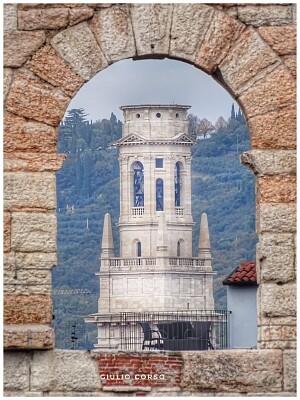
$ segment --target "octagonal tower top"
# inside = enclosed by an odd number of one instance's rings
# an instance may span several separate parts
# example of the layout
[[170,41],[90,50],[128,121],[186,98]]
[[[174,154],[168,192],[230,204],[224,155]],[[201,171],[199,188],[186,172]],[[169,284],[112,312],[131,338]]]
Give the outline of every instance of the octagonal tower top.
[[186,105],[171,104],[169,105],[156,104],[154,105],[147,104],[145,105],[129,105],[121,106],[120,108],[123,112],[124,116],[123,137],[133,133],[138,133],[147,139],[160,138],[167,138],[169,139],[174,137],[180,133],[188,134],[188,129],[187,110],[192,106]]

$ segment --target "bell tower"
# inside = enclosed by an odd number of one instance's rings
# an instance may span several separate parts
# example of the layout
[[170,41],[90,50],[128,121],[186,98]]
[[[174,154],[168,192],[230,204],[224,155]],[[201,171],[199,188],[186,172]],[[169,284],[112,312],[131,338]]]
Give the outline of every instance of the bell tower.
[[[88,322],[97,322],[99,330],[97,347],[107,348],[108,336],[112,328],[111,323],[120,313],[173,312],[188,310],[214,310],[213,285],[213,275],[211,263],[209,233],[206,213],[202,217],[199,242],[198,257],[192,257],[192,231],[194,224],[191,211],[191,147],[195,142],[188,134],[187,110],[191,107],[184,105],[131,105],[120,107],[124,114],[123,137],[113,144],[119,148],[120,178],[120,214],[118,224],[120,235],[120,256],[115,258],[110,217],[107,213],[105,217],[100,262],[100,295],[97,313],[89,317]],[[114,334],[115,340],[113,346],[110,338],[110,346],[118,347],[118,336]]]

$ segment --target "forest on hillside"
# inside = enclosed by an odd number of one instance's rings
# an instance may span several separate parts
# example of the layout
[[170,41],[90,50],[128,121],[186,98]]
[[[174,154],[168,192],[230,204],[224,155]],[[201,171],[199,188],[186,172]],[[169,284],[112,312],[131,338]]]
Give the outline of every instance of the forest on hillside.
[[[112,112],[109,119],[90,121],[84,109],[71,109],[59,127],[58,152],[68,155],[62,167],[57,173],[58,264],[53,273],[53,293],[54,315],[53,325],[56,331],[56,347],[61,348],[71,348],[72,344],[70,338],[73,334],[79,338],[76,348],[91,348],[96,339],[96,327],[91,324],[84,324],[83,317],[96,311],[99,294],[99,278],[94,275],[99,269],[99,259],[103,221],[105,213],[111,213],[116,256],[119,250],[119,236],[115,225],[119,216],[119,173],[118,150],[111,144],[122,136],[122,124]],[[249,133],[243,115],[232,106],[228,119],[221,117],[214,123],[191,114],[188,117],[190,135],[196,139],[196,143],[192,148],[192,210],[195,223],[193,235],[193,249],[196,256],[198,243],[200,215],[204,212],[208,214],[214,270],[218,272],[215,282],[215,295],[216,309],[226,309],[226,291],[221,282],[241,261],[250,261],[255,259],[255,247],[257,240],[255,232],[255,208],[254,177],[250,171],[240,164],[239,154],[250,148]],[[71,289],[85,289],[85,293],[72,293]]]

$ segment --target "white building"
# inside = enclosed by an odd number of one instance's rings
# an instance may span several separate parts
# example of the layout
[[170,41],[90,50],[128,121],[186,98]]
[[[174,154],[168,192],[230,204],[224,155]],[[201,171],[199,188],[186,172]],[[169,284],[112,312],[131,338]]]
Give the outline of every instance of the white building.
[[86,318],[86,322],[96,322],[98,326],[98,343],[95,347],[104,348],[119,348],[120,313],[170,312],[214,309],[213,286],[213,277],[208,226],[206,213],[202,215],[200,232],[198,256],[192,257],[192,229],[194,224],[191,212],[191,147],[194,142],[188,135],[187,106],[181,105],[138,105],[121,107],[125,119],[122,138],[115,143],[119,150],[120,174],[120,216],[118,224],[120,232],[120,257],[115,257],[110,215],[105,214],[100,262],[100,295],[97,313]]

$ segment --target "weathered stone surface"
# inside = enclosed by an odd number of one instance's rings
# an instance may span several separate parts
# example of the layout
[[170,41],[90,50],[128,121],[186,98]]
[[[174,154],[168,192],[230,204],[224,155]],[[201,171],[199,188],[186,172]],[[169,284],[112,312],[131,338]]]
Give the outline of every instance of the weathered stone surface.
[[34,252],[32,251],[47,252],[54,252],[56,249],[56,218],[54,214],[46,213],[33,213],[19,212],[17,213],[13,213],[12,218],[12,231],[11,248],[15,251]]
[[23,171],[31,172],[42,171],[40,172],[49,171],[56,171],[60,169],[66,156],[55,153],[50,154],[44,153],[6,153],[4,161],[4,170],[8,172],[12,172]]
[[64,27],[68,25],[69,17],[69,10],[66,8],[56,8],[54,4],[54,7],[49,9],[40,9],[20,10],[18,12],[18,25],[19,29],[27,31],[33,30],[46,29],[59,29]]
[[85,20],[89,19],[93,16],[94,12],[93,9],[89,8],[78,8],[80,9],[75,8],[71,8],[69,12],[69,25],[72,26]]
[[10,268],[6,265],[4,272],[4,284],[15,285],[28,285],[26,286],[42,285],[51,286],[51,271],[48,269],[24,269],[18,268],[14,265],[11,265]]
[[213,72],[227,54],[230,48],[236,40],[243,29],[245,28],[244,25],[238,22],[221,12],[215,12],[212,20],[205,35],[205,39],[201,43],[196,59],[196,64],[209,73]]
[[293,203],[275,204],[270,203],[266,204],[262,203],[257,206],[256,219],[257,217],[256,227],[257,233],[270,232],[276,232],[280,233],[287,232],[296,232],[296,204]]
[[27,352],[15,352],[5,351],[3,359],[4,361],[4,376],[3,380],[4,386],[4,390],[11,390],[15,391],[20,390],[29,390],[29,386],[30,364],[31,354]]
[[288,350],[283,352],[283,364],[284,386],[284,390],[290,392],[295,392],[296,390],[297,376],[296,372],[297,364],[296,355],[297,357],[296,351],[288,351]]
[[4,324],[50,324],[52,320],[52,303],[50,295],[14,295],[6,294],[4,297]]
[[258,343],[258,347],[263,350],[272,349],[290,350],[295,349],[297,348],[297,344],[296,340],[278,340],[274,339],[276,340],[269,340],[265,341],[263,340],[259,342]]
[[3,73],[3,91],[4,101],[10,88],[13,76],[13,70],[10,68],[4,68]]
[[276,53],[282,56],[285,55],[294,55],[296,52],[296,27],[293,25],[289,26],[280,26],[260,27],[258,30],[263,39],[271,46]]
[[56,183],[55,174],[50,172],[38,173],[29,173],[22,172],[18,173],[4,173],[4,201],[6,209],[13,211],[25,208],[30,208],[52,210],[56,208]]
[[296,176],[274,176],[272,177],[259,177],[256,182],[257,203],[281,203],[296,202]]
[[171,31],[171,39],[169,53],[172,56],[176,58],[180,58],[194,62],[198,51],[198,49],[203,42],[208,28],[213,18],[214,12],[213,8],[203,4],[179,4],[174,4],[173,17]]
[[57,261],[57,257],[56,253],[42,253],[38,252],[30,253],[9,252],[4,257],[4,266],[11,268],[12,265],[19,269],[51,269],[56,266]]
[[22,284],[16,283],[12,284],[6,283],[8,284],[4,284],[3,290],[5,294],[22,295],[51,295],[52,291],[52,285],[43,283],[41,284],[33,283],[35,284]]
[[292,150],[291,151],[287,150],[277,150],[273,151],[267,150],[251,150],[241,154],[240,158],[242,164],[248,167],[255,174],[253,175],[262,176],[267,175],[271,176],[276,175],[296,175],[296,151]]
[[239,98],[240,101],[246,111],[247,118],[278,110],[279,109],[291,105],[295,103],[296,90],[295,81],[293,77],[284,66],[280,66],[271,72],[263,79],[251,85]]
[[261,38],[259,34],[252,28],[248,28],[245,32],[243,32],[235,44],[230,50],[225,58],[219,66],[222,76],[222,78],[228,87],[237,95],[244,91],[247,86],[249,86],[249,80],[254,78],[254,81],[258,80],[262,74],[265,75],[268,73],[266,68],[280,62],[275,53],[271,50]]
[[252,148],[275,149],[296,149],[296,108],[294,104],[281,110],[277,110],[263,115],[259,115],[248,120],[251,138]]
[[64,350],[56,350],[52,352],[35,352],[33,358],[31,373],[31,390],[56,391],[56,392],[63,391],[65,392],[70,391],[78,392],[91,391],[99,391],[101,384],[96,360],[93,360],[88,351]]
[[4,119],[4,152],[31,152],[52,153],[56,153],[56,145],[58,133],[56,128],[33,120],[28,120],[23,117],[7,112],[6,111]]
[[[281,351],[237,350],[222,350],[224,351],[202,352],[183,352],[182,356],[184,360],[184,364],[181,383],[182,389],[192,391],[223,392],[274,392],[282,390],[281,388],[282,358]],[[248,373],[251,369],[251,374]]]
[[17,30],[17,4],[4,4],[3,7],[3,28],[4,32],[14,31]]
[[134,4],[131,8],[132,21],[137,53],[138,56],[152,54],[168,54],[170,39],[170,33],[172,18],[172,12],[173,4]]
[[268,233],[260,235],[260,241],[257,247],[257,258],[258,260],[257,271],[259,282],[273,281],[279,283],[286,283],[295,279],[295,248],[294,235],[289,233],[280,234]]
[[18,115],[46,123],[50,125],[57,126],[60,122],[64,114],[70,100],[71,99],[57,89],[28,73],[20,73],[15,76],[11,89],[7,98],[6,105],[7,110]]
[[11,247],[11,214],[8,212],[4,212],[3,215],[3,223],[4,235],[4,239],[3,248],[4,252],[9,252]]
[[8,350],[11,349],[17,350],[24,349],[32,349],[37,350],[50,349],[54,348],[54,341],[55,339],[54,330],[50,327],[46,325],[4,325],[4,348]]
[[45,45],[42,49],[35,53],[31,60],[26,64],[27,68],[43,79],[48,82],[52,85],[58,87],[69,96],[73,97],[84,83],[84,80],[75,73],[56,53],[54,49],[49,45]]
[[84,79],[87,80],[91,79],[97,72],[105,68],[108,64],[101,50],[98,45],[94,36],[86,22],[82,22],[59,33],[52,39],[51,43],[56,50],[60,55],[75,71],[80,76]]
[[271,6],[259,4],[255,5],[250,4],[246,6],[238,6],[238,19],[248,25],[257,26],[270,26],[277,25],[275,26],[286,25],[292,23],[292,9],[290,5],[271,4]]
[[261,296],[261,301],[259,311],[260,315],[267,316],[292,316],[296,315],[296,287],[295,283],[287,283],[283,285],[279,285],[275,283],[264,283],[259,285],[258,290]]
[[290,56],[286,56],[282,57],[282,59],[285,65],[287,66],[294,78],[296,78],[297,68],[297,61],[296,56],[292,55]]
[[46,37],[44,32],[25,32],[18,31],[14,32],[9,32],[5,33],[4,38],[4,66],[11,67],[18,67],[22,65],[45,41]]
[[110,62],[112,62],[136,56],[135,40],[134,39],[130,16],[130,10],[129,5],[123,4],[125,5],[116,4],[109,8],[105,8],[95,14],[90,23],[90,26],[95,36],[98,43],[105,55],[106,59]]
[[261,341],[278,341],[278,345],[280,345],[280,341],[296,341],[296,326],[276,326],[272,325],[270,326],[264,326],[260,327],[261,332],[260,333]]

